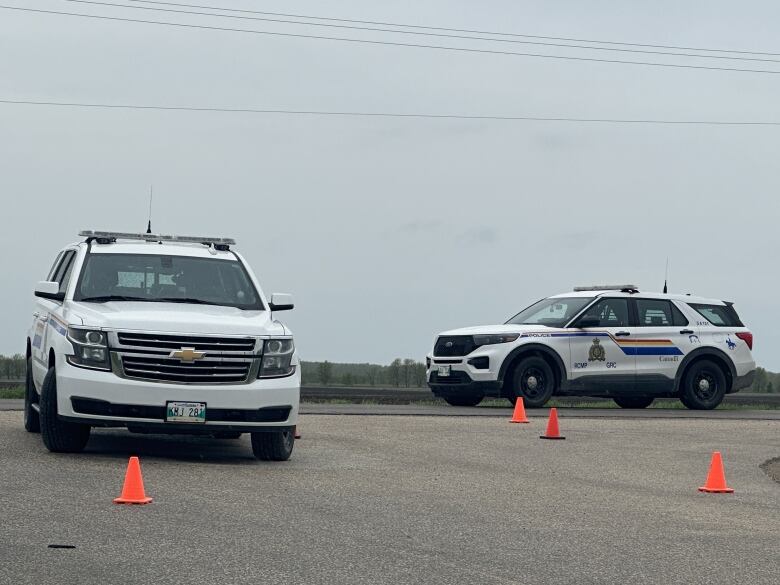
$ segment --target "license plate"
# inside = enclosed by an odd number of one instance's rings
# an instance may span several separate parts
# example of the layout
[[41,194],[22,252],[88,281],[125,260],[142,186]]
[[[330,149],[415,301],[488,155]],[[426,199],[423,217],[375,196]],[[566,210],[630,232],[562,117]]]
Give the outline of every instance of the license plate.
[[192,402],[166,402],[166,422],[206,423],[206,403]]
[[442,377],[446,377],[450,376],[451,372],[451,366],[449,365],[439,365],[438,368],[438,376]]

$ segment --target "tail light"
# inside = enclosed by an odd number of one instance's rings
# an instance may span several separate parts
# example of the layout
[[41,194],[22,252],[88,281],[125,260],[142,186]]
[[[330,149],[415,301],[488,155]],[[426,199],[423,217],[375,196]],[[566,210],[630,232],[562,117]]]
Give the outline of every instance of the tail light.
[[750,332],[736,332],[736,336],[745,342],[751,351],[753,347],[753,334]]

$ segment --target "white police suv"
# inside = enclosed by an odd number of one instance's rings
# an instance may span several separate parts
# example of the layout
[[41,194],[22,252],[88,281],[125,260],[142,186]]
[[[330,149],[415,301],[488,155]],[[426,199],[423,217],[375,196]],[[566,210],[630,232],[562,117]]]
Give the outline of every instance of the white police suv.
[[249,432],[254,455],[261,460],[287,460],[291,455],[300,396],[300,369],[291,331],[274,317],[274,312],[293,309],[291,295],[275,294],[267,301],[254,274],[241,256],[231,249],[233,239],[89,231],[79,233],[84,239],[60,251],[47,277],[35,288],[36,306],[26,348],[27,368],[25,407],[25,429],[41,433],[45,447],[54,452],[78,452],[85,447],[92,427],[127,427],[129,431],[152,433],[192,433],[232,439]]
[[427,359],[428,384],[434,393],[453,405],[474,406],[487,396],[506,397],[513,402],[520,396],[529,407],[541,407],[554,395],[607,396],[623,408],[646,408],[658,397],[677,397],[690,409],[711,409],[720,404],[724,395],[749,386],[755,374],[755,363],[751,355],[753,336],[740,320],[732,303],[686,295],[659,293],[640,293],[634,285],[574,288],[574,292],[541,299],[502,325],[465,328],[441,333]]

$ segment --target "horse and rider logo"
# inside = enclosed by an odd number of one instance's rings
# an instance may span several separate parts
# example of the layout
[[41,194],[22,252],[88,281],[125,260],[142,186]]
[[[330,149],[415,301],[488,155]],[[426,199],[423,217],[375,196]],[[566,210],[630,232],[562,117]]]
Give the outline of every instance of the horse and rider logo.
[[736,343],[731,340],[730,337],[727,337],[726,342],[727,345],[730,350],[734,350],[736,347]]
[[593,343],[589,350],[589,354],[588,361],[605,361],[606,355],[605,349],[600,343],[599,339],[593,339]]

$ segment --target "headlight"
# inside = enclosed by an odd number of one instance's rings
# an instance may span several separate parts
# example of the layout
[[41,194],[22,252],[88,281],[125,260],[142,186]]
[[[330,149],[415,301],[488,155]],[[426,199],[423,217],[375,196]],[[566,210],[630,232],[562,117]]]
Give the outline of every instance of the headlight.
[[515,341],[519,336],[519,334],[506,334],[502,335],[477,335],[473,336],[474,345],[478,347],[485,345],[497,344],[511,342]]
[[106,333],[102,331],[72,328],[68,329],[68,339],[72,343],[74,350],[74,354],[68,355],[66,359],[71,365],[93,369],[110,370],[108,346]]
[[293,339],[286,338],[284,339],[270,339],[265,341],[262,360],[259,374],[259,378],[280,377],[291,375],[296,368],[292,364],[294,349]]

